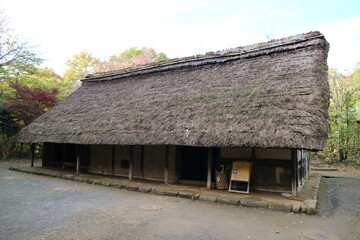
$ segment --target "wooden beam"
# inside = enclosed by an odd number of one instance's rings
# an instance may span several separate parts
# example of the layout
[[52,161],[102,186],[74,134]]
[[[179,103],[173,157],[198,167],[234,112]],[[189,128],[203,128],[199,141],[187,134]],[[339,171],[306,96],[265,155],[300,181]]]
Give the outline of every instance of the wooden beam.
[[169,147],[167,144],[165,147],[165,154],[164,169],[164,183],[167,184],[168,182],[168,176],[169,160]]
[[292,182],[291,187],[292,195],[294,198],[297,194],[297,185],[296,181],[297,177],[297,151],[296,149],[292,149],[292,162],[293,166],[292,177]]
[[182,162],[181,164],[182,160],[182,147],[180,146],[175,146],[176,151],[175,149],[176,154],[175,159],[175,167],[176,179],[175,177],[176,181],[177,181],[181,180],[182,176],[181,172],[182,170]]
[[144,156],[145,146],[142,145],[140,148],[140,165],[141,175],[144,179]]
[[133,158],[134,156],[133,151],[134,153],[133,147],[131,144],[129,151],[129,176],[128,174],[130,181],[133,177],[133,164],[134,160]]
[[62,160],[62,165],[63,171],[65,169],[66,155],[66,145],[67,144],[63,143],[63,151],[62,155],[63,153]]
[[252,188],[252,189],[256,189],[256,173],[255,175],[256,166],[255,161],[256,163],[256,149],[253,147],[251,150],[251,160],[252,164],[251,171],[249,186],[253,187]]
[[112,145],[112,151],[111,162],[112,160],[111,164],[112,170],[112,175],[116,174],[115,173],[115,145]]
[[207,188],[210,189],[211,189],[211,177],[212,167],[212,163],[213,155],[212,157],[213,150],[212,148],[208,148],[208,153],[207,170]]
[[79,149],[80,145],[76,145],[76,173],[79,173],[80,171],[80,158]]
[[31,143],[30,147],[31,153],[31,167],[34,167],[34,163],[35,153],[35,143]]

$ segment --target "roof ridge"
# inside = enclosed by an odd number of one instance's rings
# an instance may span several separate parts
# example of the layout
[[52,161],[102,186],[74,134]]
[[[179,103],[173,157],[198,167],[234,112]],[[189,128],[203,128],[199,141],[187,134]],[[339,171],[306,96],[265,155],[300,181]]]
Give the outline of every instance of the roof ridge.
[[319,38],[324,38],[324,35],[317,31],[313,31],[307,33],[299,34],[284,38],[271,40],[267,42],[263,42],[245,46],[216,51],[217,52],[209,52],[202,54],[180,58],[176,58],[163,61],[146,64],[117,70],[113,71],[103,72],[96,73],[87,75],[82,81],[98,81],[105,78],[111,78],[105,80],[113,80],[114,76],[119,76],[126,75],[131,73],[135,74],[137,72],[150,71],[157,68],[164,67],[168,67],[181,64],[198,62],[208,60],[215,60],[221,58],[228,58],[240,56],[246,54],[254,53],[279,47],[291,45]]

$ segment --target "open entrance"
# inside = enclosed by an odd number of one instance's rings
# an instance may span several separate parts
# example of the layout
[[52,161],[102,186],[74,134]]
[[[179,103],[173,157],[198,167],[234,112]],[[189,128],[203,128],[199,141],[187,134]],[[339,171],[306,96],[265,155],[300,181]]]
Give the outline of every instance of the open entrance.
[[194,183],[197,181],[203,182],[205,183],[207,179],[207,167],[208,149],[204,147],[187,147],[183,146],[185,147],[181,147],[181,180],[187,180],[194,181]]

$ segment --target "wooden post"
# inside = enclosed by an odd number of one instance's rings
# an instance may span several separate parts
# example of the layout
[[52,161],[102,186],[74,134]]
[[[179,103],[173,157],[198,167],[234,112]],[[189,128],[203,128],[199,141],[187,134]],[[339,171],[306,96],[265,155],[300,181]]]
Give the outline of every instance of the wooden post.
[[62,155],[63,153],[62,160],[62,167],[64,171],[65,168],[66,154],[66,145],[67,144],[63,143],[63,151]]
[[131,180],[133,177],[133,161],[134,163],[133,154],[134,156],[133,151],[133,146],[130,146],[129,153],[129,179]]
[[80,145],[76,145],[76,173],[79,173],[80,171],[80,158],[79,149]]
[[292,150],[292,159],[293,169],[292,173],[293,171],[292,178],[292,185],[291,189],[292,191],[292,195],[294,198],[297,194],[297,185],[296,181],[297,177],[297,150],[292,149],[291,152]]
[[256,149],[253,147],[251,151],[252,151],[251,154],[251,158],[252,166],[251,170],[250,181],[249,185],[255,190],[256,188],[256,177],[255,170],[256,166],[255,162],[256,158]]
[[112,159],[110,160],[112,160],[111,164],[112,168],[112,175],[115,175],[115,145],[112,145]]
[[167,184],[168,182],[168,175],[169,159],[169,147],[167,144],[165,147],[165,154],[164,169],[164,183]]
[[144,150],[145,146],[142,145],[140,148],[140,165],[141,175],[144,179]]
[[211,189],[211,179],[212,163],[212,157],[213,159],[212,154],[213,150],[212,148],[208,148],[208,153],[207,170],[207,189]]
[[182,147],[180,146],[175,146],[175,154],[176,152],[175,161],[175,165],[176,169],[175,174],[176,172],[176,179],[175,177],[176,181],[177,181],[181,180],[182,176],[181,172],[182,170],[182,163],[181,165],[182,157]]
[[34,150],[35,152],[35,143],[31,143],[30,147],[31,155],[31,167],[34,167],[34,162],[35,154]]

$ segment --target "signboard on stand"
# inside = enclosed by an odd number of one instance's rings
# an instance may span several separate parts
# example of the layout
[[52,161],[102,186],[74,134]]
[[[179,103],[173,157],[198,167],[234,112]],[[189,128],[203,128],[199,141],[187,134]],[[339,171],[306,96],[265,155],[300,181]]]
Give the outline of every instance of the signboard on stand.
[[[233,162],[233,164],[231,174],[229,189],[229,192],[248,193],[247,194],[249,193],[250,179],[252,163],[248,162],[240,161],[236,161],[238,162]],[[239,185],[234,183],[242,183],[246,185],[246,189],[243,190],[234,188],[234,185]]]

